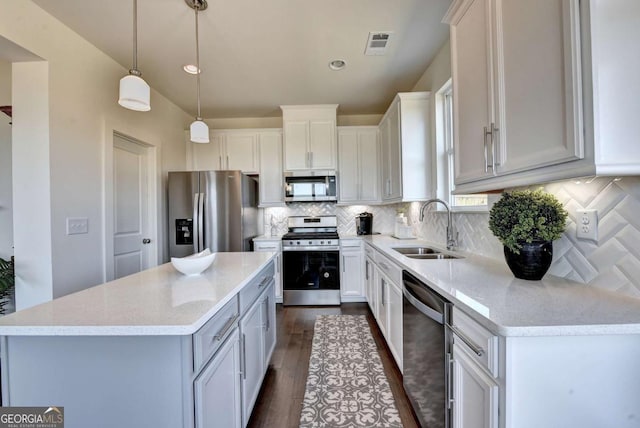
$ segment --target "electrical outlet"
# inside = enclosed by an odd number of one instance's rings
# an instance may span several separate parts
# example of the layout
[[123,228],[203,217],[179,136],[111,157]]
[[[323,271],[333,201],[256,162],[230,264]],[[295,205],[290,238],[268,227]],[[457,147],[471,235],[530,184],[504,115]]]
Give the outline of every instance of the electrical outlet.
[[591,240],[597,243],[598,235],[598,223],[597,210],[589,209],[591,210],[576,210],[576,236],[578,239]]
[[66,231],[67,235],[84,234],[88,233],[88,218],[83,217],[81,218],[66,218]]

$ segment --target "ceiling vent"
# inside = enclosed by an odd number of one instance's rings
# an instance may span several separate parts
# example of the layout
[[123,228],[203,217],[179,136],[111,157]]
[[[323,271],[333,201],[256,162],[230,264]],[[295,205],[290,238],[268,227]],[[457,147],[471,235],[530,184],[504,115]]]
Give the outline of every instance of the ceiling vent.
[[391,38],[394,32],[386,31],[379,31],[377,32],[370,32],[369,34],[365,51],[365,55],[383,55],[385,54]]

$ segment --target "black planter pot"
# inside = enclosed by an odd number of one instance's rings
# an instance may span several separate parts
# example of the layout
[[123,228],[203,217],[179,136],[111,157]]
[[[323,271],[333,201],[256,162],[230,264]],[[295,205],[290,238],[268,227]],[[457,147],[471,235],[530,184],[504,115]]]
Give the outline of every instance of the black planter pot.
[[553,253],[552,241],[535,241],[531,243],[521,242],[522,247],[519,254],[512,252],[508,247],[504,247],[504,251],[506,262],[516,278],[528,280],[540,280],[545,274],[551,265]]

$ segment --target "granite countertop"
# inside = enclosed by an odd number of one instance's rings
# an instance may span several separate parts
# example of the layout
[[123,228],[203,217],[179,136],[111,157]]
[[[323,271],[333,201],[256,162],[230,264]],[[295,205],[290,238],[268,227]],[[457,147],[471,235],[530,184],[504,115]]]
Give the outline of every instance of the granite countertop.
[[214,263],[200,275],[185,276],[175,270],[170,263],[56,299],[0,318],[0,335],[156,335],[186,335],[194,333],[247,284],[263,268],[274,258],[275,252],[244,252],[240,253],[217,253]]
[[423,260],[407,258],[391,248],[425,245],[444,250],[442,245],[420,240],[405,241],[388,236],[368,236],[365,240],[403,268],[411,272],[432,288],[493,332],[505,336],[545,336],[568,335],[640,334],[640,299],[635,298],[576,282],[548,275],[540,281],[528,281],[515,278],[505,262],[462,252],[454,253],[465,257],[461,259]]

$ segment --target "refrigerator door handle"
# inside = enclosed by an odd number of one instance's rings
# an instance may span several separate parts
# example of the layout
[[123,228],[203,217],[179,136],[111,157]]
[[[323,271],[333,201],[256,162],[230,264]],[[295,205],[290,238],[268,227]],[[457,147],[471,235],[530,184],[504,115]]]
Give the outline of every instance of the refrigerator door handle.
[[199,251],[203,251],[204,249],[204,210],[205,194],[200,192],[199,204],[198,221],[198,239]]
[[193,211],[193,215],[192,222],[194,229],[193,233],[194,233],[193,245],[194,253],[198,253],[200,251],[198,248],[198,239],[195,239],[196,236],[199,236],[199,231],[200,227],[199,222],[199,193],[194,193]]

